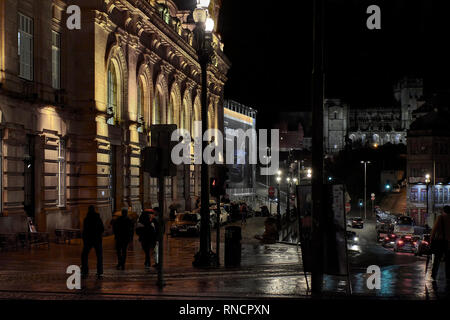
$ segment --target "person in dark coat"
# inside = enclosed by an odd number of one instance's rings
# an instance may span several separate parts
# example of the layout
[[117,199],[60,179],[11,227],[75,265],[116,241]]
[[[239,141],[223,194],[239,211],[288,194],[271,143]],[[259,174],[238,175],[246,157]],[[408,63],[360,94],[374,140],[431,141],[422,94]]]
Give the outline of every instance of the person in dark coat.
[[151,266],[150,250],[154,248],[156,244],[156,228],[154,224],[151,220],[152,220],[151,214],[155,212],[151,209],[145,209],[142,213],[138,220],[139,225],[136,231],[139,237],[139,241],[140,241],[145,254],[145,262],[144,264],[147,269]]
[[85,219],[84,218],[82,237],[84,246],[82,252],[81,258],[82,262],[82,266],[81,271],[83,276],[86,277],[89,271],[88,264],[88,256],[91,249],[94,248],[96,253],[97,261],[97,277],[101,278],[103,274],[103,259],[102,238],[104,230],[104,226],[102,221],[99,215],[95,210],[94,206],[89,206],[87,215]]
[[122,215],[113,222],[113,231],[115,236],[117,257],[118,257],[118,261],[117,270],[124,270],[125,268],[126,256],[128,247],[131,237],[132,230],[133,226],[132,227],[132,222],[128,217],[128,211],[125,207],[122,211]]
[[159,266],[159,236],[160,228],[165,229],[164,222],[165,221],[161,220],[160,209],[159,207],[155,207],[152,214],[151,215],[151,220],[152,224],[155,228],[155,244],[153,247],[153,249],[155,262],[156,263],[152,266],[156,268]]
[[433,261],[432,274],[431,276],[433,281],[436,281],[438,273],[442,258],[445,256],[445,270],[446,280],[450,282],[450,206],[444,206],[443,212],[437,219],[432,229],[430,238],[431,240],[431,246],[433,246],[433,241],[438,241],[440,240],[443,246],[438,252],[435,252]]

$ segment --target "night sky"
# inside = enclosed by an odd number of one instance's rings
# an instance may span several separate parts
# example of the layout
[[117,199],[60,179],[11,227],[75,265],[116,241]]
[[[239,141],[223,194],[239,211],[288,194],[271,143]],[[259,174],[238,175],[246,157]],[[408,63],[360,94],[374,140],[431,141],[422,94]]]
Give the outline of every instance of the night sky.
[[[405,75],[425,78],[425,96],[442,91],[450,91],[450,51],[446,43],[450,42],[449,3],[442,0],[326,0],[325,23],[326,98],[343,98],[354,107],[380,106],[389,107],[393,105],[392,85]],[[312,55],[312,0],[292,1],[248,1],[224,0],[219,27],[225,46],[225,53],[233,64],[228,75],[229,79],[224,96],[260,110],[258,120],[262,126],[270,124],[274,114],[283,111],[309,110]],[[373,4],[380,5],[382,12],[382,30],[370,30],[366,29],[367,7]]]

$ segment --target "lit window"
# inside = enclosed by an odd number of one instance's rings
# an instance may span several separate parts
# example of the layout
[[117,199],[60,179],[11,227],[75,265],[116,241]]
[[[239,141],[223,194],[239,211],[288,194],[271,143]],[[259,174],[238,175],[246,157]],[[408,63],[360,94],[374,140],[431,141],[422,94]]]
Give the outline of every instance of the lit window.
[[27,80],[33,80],[33,21],[31,18],[19,13],[18,16],[18,44],[19,66],[19,76]]
[[118,112],[117,108],[118,104],[117,91],[118,86],[117,85],[117,78],[116,69],[113,63],[110,63],[108,70],[108,74],[107,101],[108,113],[111,117],[108,120],[108,124],[113,125],[117,123],[118,119]]
[[144,93],[142,80],[140,79],[139,78],[138,83],[137,112],[138,132],[143,132],[143,124],[144,120],[143,115],[145,98]]
[[61,37],[60,33],[58,33],[54,31],[52,31],[52,85],[54,89],[60,89],[61,87]]
[[65,142],[63,139],[59,139],[58,148],[58,197],[57,206],[60,207],[65,207],[66,201],[66,170],[65,147]]

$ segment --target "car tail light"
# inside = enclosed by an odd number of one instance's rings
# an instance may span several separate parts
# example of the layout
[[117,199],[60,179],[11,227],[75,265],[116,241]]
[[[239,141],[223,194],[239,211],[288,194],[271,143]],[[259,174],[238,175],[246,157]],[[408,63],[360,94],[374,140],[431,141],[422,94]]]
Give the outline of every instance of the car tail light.
[[411,236],[405,236],[405,239],[411,239]]
[[386,237],[385,240],[389,240],[389,237]]
[[427,245],[430,244],[426,241],[422,241],[423,244]]
[[399,242],[398,240],[398,245],[403,245],[404,243],[404,242],[400,240]]
[[418,242],[413,242],[414,245],[418,244],[416,243]]

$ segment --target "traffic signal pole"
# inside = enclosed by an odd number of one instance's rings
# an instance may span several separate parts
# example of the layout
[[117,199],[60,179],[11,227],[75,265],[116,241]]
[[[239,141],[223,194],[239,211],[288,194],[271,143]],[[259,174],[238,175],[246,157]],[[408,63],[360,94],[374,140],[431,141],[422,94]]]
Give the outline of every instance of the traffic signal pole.
[[161,174],[158,181],[159,187],[159,192],[158,196],[159,204],[159,210],[160,208],[158,223],[159,221],[158,240],[158,259],[157,263],[158,267],[158,277],[157,284],[159,288],[164,288],[165,284],[163,273],[163,260],[164,252],[163,248],[164,234],[165,225],[164,220],[164,200],[165,182],[165,178],[163,174]]
[[325,219],[324,220],[325,211],[323,197],[323,153],[324,149],[323,136],[324,93],[323,54],[323,0],[314,0],[313,27],[313,59],[312,82],[312,112],[313,130],[312,153],[312,162],[313,166],[312,177],[312,200],[313,204],[312,219],[312,244],[313,248],[312,279],[312,294],[317,296],[322,294],[323,282],[323,260],[324,243],[323,234]]

